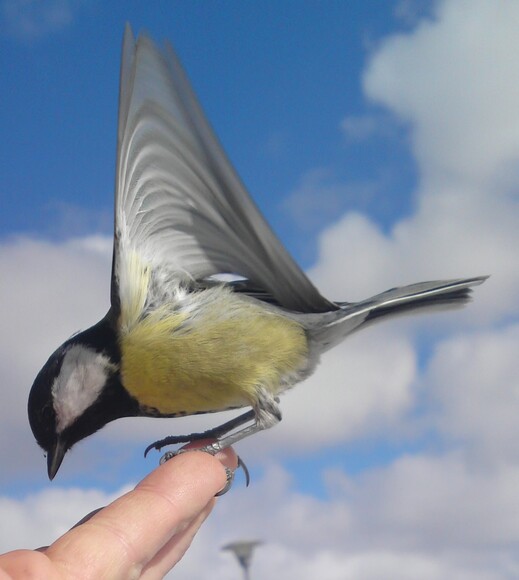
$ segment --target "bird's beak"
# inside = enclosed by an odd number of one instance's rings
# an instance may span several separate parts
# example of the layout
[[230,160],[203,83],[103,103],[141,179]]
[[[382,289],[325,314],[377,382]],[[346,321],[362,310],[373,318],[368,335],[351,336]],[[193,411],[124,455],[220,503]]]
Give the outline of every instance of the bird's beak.
[[47,456],[48,476],[52,481],[58,471],[67,450],[66,446],[62,440],[58,438],[55,444],[49,451]]

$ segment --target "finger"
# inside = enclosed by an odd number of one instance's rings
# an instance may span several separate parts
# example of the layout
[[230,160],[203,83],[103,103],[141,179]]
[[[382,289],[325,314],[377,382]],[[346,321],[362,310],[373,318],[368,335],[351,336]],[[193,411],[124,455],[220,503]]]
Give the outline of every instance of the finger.
[[41,552],[29,550],[17,550],[0,555],[0,580],[12,580],[18,578],[55,578],[54,569],[49,559]]
[[[237,465],[234,460],[234,453],[225,454],[222,450],[215,455],[226,467],[229,467],[234,470],[236,469]],[[185,445],[182,449],[191,450],[196,450],[202,447],[211,442],[211,440],[201,440],[197,442],[192,442]],[[72,529],[85,523],[101,510],[105,508],[103,506],[92,511],[76,523],[71,529]],[[49,547],[47,546],[43,547],[37,549],[43,551]]]
[[[186,551],[189,547],[197,531],[210,513],[215,501],[214,500],[208,504],[205,510],[200,513],[199,517],[192,522],[188,528],[173,537],[157,554],[148,564],[143,571],[141,579],[152,580],[156,578],[163,578],[183,556]],[[215,455],[227,468],[236,469],[238,461],[236,456],[232,450],[224,450]],[[200,441],[188,444],[183,448],[196,450],[211,442],[208,440]]]
[[168,542],[144,568],[141,576],[141,580],[147,580],[162,579],[178,562],[182,558],[189,547],[195,535],[202,524],[210,514],[216,500],[214,498],[199,515],[184,531],[177,534]]
[[[225,472],[220,461],[205,453],[194,452],[183,454],[163,464],[142,481],[135,489],[102,510],[81,526],[74,528],[51,546],[46,553],[67,575],[85,578],[121,578],[138,577],[141,571],[175,534],[183,532],[213,501],[214,494],[224,487],[226,481]],[[230,449],[218,457],[227,462],[235,461],[235,456]]]

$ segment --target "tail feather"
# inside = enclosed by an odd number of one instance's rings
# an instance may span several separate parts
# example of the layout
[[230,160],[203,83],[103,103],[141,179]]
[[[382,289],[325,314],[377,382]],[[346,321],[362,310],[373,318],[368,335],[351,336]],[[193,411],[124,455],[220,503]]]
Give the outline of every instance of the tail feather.
[[321,352],[330,348],[342,340],[350,333],[384,316],[392,316],[429,308],[434,309],[443,309],[453,306],[461,306],[469,301],[472,288],[484,282],[489,276],[482,276],[473,278],[425,282],[392,289],[361,302],[355,303],[337,303],[341,310],[328,313],[328,321],[322,325],[323,320],[321,315],[320,322],[316,323],[315,315],[309,315],[307,328],[311,337],[319,346]]
[[364,322],[368,322],[387,315],[398,315],[421,309],[430,308],[440,309],[452,306],[461,306],[470,301],[473,287],[482,283],[486,280],[488,276],[476,277],[476,278],[426,282],[390,290],[376,296],[362,304],[366,307],[371,301],[372,305],[368,312]]

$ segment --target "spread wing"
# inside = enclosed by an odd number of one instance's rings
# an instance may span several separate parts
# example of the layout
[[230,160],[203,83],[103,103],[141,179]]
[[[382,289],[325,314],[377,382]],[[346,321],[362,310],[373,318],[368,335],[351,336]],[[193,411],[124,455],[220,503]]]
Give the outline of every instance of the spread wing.
[[143,289],[137,287],[146,276],[145,264],[162,265],[200,280],[216,274],[231,273],[245,278],[284,308],[304,312],[318,312],[337,309],[336,305],[322,297],[275,236],[249,195],[226,156],[208,123],[175,53],[169,45],[161,52],[146,35],[135,40],[128,25],[124,35],[119,106],[118,149],[116,183],[114,260],[112,280],[112,303],[116,308],[129,299],[137,305]]

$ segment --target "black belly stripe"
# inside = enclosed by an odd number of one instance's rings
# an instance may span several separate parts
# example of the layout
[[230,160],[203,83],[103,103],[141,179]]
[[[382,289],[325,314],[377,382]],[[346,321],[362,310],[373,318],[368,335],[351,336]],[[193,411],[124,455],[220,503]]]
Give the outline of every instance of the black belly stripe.
[[221,412],[243,408],[243,406],[231,406],[224,409],[191,412],[183,411],[178,411],[174,413],[164,413],[155,407],[148,406],[144,405],[139,405],[140,416],[143,416],[157,418],[170,418],[190,416],[207,414]]

